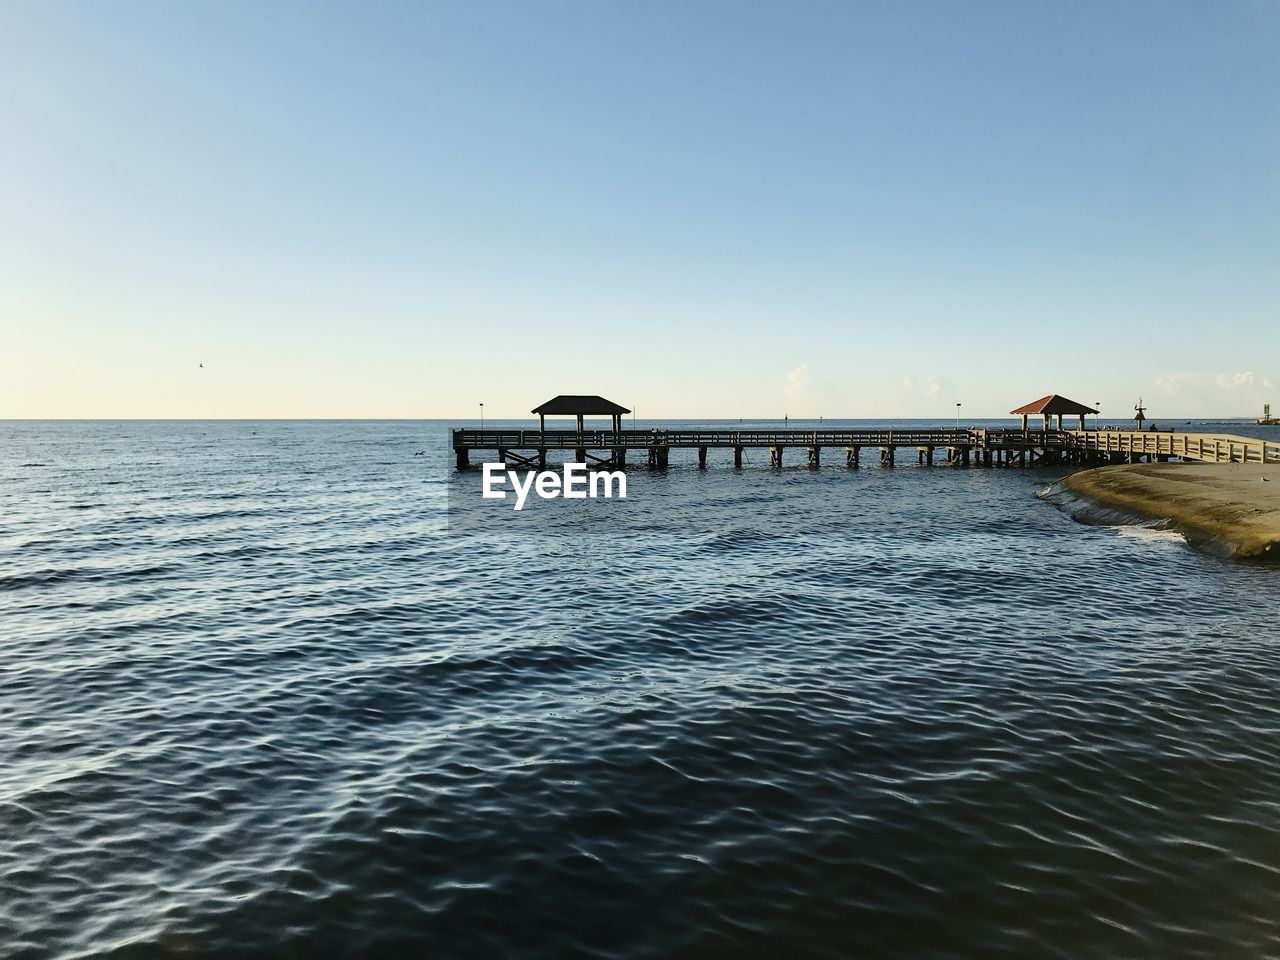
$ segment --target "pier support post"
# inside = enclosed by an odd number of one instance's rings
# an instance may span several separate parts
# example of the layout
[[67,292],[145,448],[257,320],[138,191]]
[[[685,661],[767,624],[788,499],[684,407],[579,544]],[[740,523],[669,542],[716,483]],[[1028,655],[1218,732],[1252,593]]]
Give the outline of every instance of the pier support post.
[[808,466],[811,467],[816,468],[820,466],[820,448],[816,446],[812,446],[808,448]]
[[541,469],[545,469],[547,464],[547,448],[541,446],[537,451],[539,467]]
[[613,462],[615,467],[620,468],[624,468],[626,465],[626,448],[614,448],[613,453]]
[[455,448],[456,460],[456,468],[459,470],[466,470],[469,466],[469,451],[465,448]]
[[880,458],[882,466],[892,467],[895,463],[895,448],[892,446],[880,447]]
[[851,446],[846,448],[846,466],[850,468],[859,468],[860,447]]
[[734,464],[735,468],[741,468],[743,464],[743,446],[734,446]]
[[707,461],[707,446],[698,446],[698,455],[699,469],[705,469]]
[[783,453],[784,448],[780,446],[770,447],[770,467],[782,467]]
[[583,447],[577,447],[575,450],[575,454],[576,462],[582,463],[586,463],[586,449]]

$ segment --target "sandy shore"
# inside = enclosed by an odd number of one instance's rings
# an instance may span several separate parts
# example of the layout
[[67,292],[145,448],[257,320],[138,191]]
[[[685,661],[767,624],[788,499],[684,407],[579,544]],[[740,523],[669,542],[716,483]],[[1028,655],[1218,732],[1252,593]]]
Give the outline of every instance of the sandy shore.
[[1196,545],[1227,556],[1280,562],[1280,465],[1161,463],[1103,467],[1074,474],[1064,481],[1069,491],[1111,508],[1123,510],[1154,519],[1166,519]]

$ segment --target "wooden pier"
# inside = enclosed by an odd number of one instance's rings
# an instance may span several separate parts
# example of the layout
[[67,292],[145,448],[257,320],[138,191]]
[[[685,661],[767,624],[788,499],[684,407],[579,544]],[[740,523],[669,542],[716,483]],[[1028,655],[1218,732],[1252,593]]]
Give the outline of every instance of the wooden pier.
[[1023,467],[1064,464],[1091,465],[1176,459],[1212,463],[1280,463],[1280,443],[1229,435],[1140,431],[937,428],[932,429],[840,430],[550,430],[454,429],[451,437],[458,470],[470,466],[472,452],[494,451],[498,461],[519,469],[545,468],[549,451],[573,450],[575,461],[613,470],[643,463],[655,469],[667,468],[672,450],[696,451],[698,466],[705,469],[709,449],[732,449],[735,467],[741,467],[746,450],[768,451],[770,466],[780,467],[792,462],[820,467],[824,451],[833,451],[837,462],[852,468],[861,467],[863,450],[875,452],[882,466],[895,466],[899,451],[915,449],[917,465],[964,467]]
[[1086,453],[1100,456],[1103,462],[1130,462],[1179,460],[1212,463],[1280,463],[1280,442],[1223,434],[1095,430],[1091,431],[1069,431],[1076,448]]

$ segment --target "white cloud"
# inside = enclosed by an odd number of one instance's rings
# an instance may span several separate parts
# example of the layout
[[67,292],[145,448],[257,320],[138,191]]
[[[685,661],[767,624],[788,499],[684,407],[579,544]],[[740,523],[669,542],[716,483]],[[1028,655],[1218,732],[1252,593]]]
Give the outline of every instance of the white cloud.
[[1221,389],[1229,391],[1252,388],[1256,377],[1252,372],[1241,372],[1232,374],[1219,374],[1215,377],[1215,381]]
[[1166,374],[1156,378],[1155,385],[1160,395],[1173,405],[1165,415],[1214,416],[1239,416],[1260,413],[1262,404],[1277,401],[1275,380],[1251,371],[1240,371],[1215,374]]
[[787,378],[788,380],[787,389],[789,396],[793,393],[802,393],[810,387],[810,378],[807,364],[802,364],[788,373]]
[[927,398],[936,398],[940,396],[944,388],[943,382],[936,376],[929,376],[919,380],[910,376],[903,376],[902,381],[902,387],[904,391],[910,393],[919,391]]
[[788,372],[783,386],[784,404],[783,412],[793,418],[806,419],[822,417],[833,418],[850,415],[847,411],[861,409],[857,403],[851,403],[844,391],[844,381],[824,378],[822,368],[812,371],[808,363],[803,363]]
[[787,382],[784,389],[787,405],[787,414],[793,417],[806,417],[815,415],[813,408],[815,403],[808,365],[802,364],[787,374]]

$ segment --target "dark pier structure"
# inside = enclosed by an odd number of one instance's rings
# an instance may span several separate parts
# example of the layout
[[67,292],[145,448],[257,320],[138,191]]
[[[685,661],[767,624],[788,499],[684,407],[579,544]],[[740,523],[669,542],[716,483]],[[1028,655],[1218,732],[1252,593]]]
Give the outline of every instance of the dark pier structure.
[[[595,469],[622,469],[642,461],[652,468],[667,468],[672,450],[696,451],[699,468],[706,468],[708,449],[732,449],[735,467],[742,467],[745,450],[768,450],[770,466],[781,467],[793,456],[810,467],[820,467],[825,455],[850,468],[861,467],[865,450],[883,466],[895,466],[901,450],[913,451],[920,466],[1009,468],[1067,464],[1086,465],[1177,459],[1207,462],[1280,463],[1280,444],[1236,436],[1085,429],[1085,414],[1098,411],[1054,394],[1010,412],[1023,418],[1021,429],[929,428],[925,429],[709,430],[622,429],[621,417],[630,411],[599,396],[558,396],[532,411],[540,416],[540,429],[453,429],[452,444],[458,470],[469,468],[473,451],[495,451],[497,460],[513,468],[545,469],[549,450],[572,450],[576,461]],[[576,417],[576,430],[546,430],[546,416]],[[584,429],[585,416],[610,416],[612,429]],[[1063,429],[1063,417],[1078,417],[1079,429]],[[1042,429],[1030,429],[1030,416],[1043,417]]]

